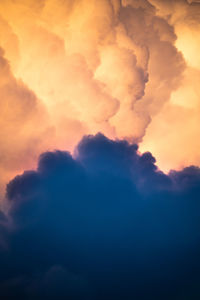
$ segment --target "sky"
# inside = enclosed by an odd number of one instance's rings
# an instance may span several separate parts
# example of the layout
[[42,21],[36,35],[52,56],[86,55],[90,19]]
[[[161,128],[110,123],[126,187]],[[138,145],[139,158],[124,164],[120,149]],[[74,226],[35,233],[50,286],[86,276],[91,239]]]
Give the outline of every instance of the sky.
[[6,299],[70,299],[105,300],[132,299],[194,300],[200,298],[198,269],[200,265],[199,221],[200,173],[200,93],[199,89],[200,75],[200,1],[181,0],[0,0],[0,214],[0,294]]

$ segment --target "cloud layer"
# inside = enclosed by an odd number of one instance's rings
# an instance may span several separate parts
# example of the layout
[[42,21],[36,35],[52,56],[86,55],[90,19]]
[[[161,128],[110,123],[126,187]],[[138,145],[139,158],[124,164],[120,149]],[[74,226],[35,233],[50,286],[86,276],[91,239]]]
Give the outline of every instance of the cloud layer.
[[100,134],[84,137],[76,148],[75,159],[67,152],[59,151],[42,153],[36,171],[26,171],[12,180],[7,186],[8,216],[1,215],[1,248],[0,291],[3,299],[139,299],[199,299],[199,258],[200,244],[199,221],[200,169],[196,167],[188,167],[181,171],[174,171],[167,176],[157,169],[154,158],[149,152],[139,155],[136,145],[132,145],[123,140],[113,141]]

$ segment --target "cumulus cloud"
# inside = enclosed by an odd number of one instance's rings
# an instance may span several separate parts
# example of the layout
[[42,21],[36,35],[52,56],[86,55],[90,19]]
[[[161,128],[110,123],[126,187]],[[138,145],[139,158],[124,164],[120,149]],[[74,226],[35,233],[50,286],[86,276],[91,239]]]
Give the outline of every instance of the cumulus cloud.
[[[159,165],[167,171],[172,167],[186,166],[189,152],[192,164],[199,163],[195,146],[192,142],[187,154],[172,159],[172,150],[161,151],[163,140],[155,141],[154,134],[165,136],[165,144],[173,144],[175,148],[180,148],[187,138],[184,134],[184,126],[176,140],[165,131],[174,132],[174,128],[180,131],[181,126],[177,125],[183,118],[179,111],[184,106],[186,123],[190,125],[190,130],[195,137],[197,134],[192,123],[193,118],[199,119],[185,107],[192,101],[197,112],[199,95],[194,84],[194,69],[199,73],[199,63],[198,59],[199,45],[198,30],[199,3],[189,1],[131,0],[112,0],[92,1],[76,0],[72,1],[50,0],[39,1],[25,0],[14,1],[8,0],[0,2],[0,25],[1,29],[0,46],[5,50],[5,57],[9,62],[14,77],[23,81],[44,106],[48,114],[48,126],[53,126],[55,138],[49,138],[45,150],[55,148],[72,150],[76,144],[84,134],[94,134],[100,131],[111,138],[125,138],[130,141],[140,142],[142,151],[151,150],[158,158]],[[186,87],[189,91],[194,90],[188,98],[185,92]],[[166,123],[166,118],[174,119],[170,124]],[[172,111],[176,111],[177,117],[173,118]],[[33,121],[30,129],[35,129]],[[38,139],[43,139],[39,132]],[[187,77],[190,71],[191,78]],[[179,103],[177,108],[177,98]]]
[[68,152],[59,151],[43,153],[40,157],[36,171],[25,171],[23,175],[15,177],[7,186],[7,200],[9,204],[8,221],[3,217],[4,222],[1,226],[3,229],[7,248],[1,248],[0,290],[5,299],[67,299],[138,299],[198,299],[200,294],[199,287],[199,215],[200,171],[198,167],[188,167],[181,171],[173,171],[168,176],[159,171],[155,164],[155,160],[151,153],[139,154],[136,145],[130,144],[123,140],[112,141],[101,134],[84,137],[77,147],[74,159]]
[[[6,212],[0,214],[0,292],[3,299],[131,299],[200,299],[199,283],[199,219],[200,169],[194,166],[183,167],[200,163],[199,148],[199,80],[200,76],[199,45],[199,24],[200,6],[199,1],[176,0],[172,1],[148,0],[90,0],[40,0],[1,0],[0,5],[0,86],[0,198],[5,184],[12,177],[26,169],[30,169],[8,182],[5,203]],[[104,134],[85,136],[76,148],[77,142],[86,134],[95,134],[100,131]],[[159,168],[167,171],[172,168],[181,169],[165,174]],[[34,171],[36,158],[42,151],[37,167]],[[154,158],[150,151],[158,158],[159,169]],[[62,149],[74,152],[73,156]]]

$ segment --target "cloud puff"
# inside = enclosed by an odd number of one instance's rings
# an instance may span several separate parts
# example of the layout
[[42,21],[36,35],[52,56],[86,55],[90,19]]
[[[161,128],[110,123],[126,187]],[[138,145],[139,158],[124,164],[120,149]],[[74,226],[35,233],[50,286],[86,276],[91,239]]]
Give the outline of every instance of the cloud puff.
[[[182,75],[181,81],[176,90],[171,92],[170,100],[165,102],[165,104],[158,113],[151,118],[151,123],[148,127],[141,146],[141,151],[148,149],[157,157],[159,166],[163,169],[167,171],[173,168],[180,169],[187,165],[194,164],[199,165],[200,160],[198,148],[199,148],[199,143],[195,136],[198,136],[199,126],[199,90],[198,85],[200,73],[200,65],[198,53],[200,48],[199,33],[200,28],[199,26],[200,4],[198,1],[169,1],[151,0],[150,2],[157,8],[156,15],[167,22],[171,27],[176,36],[175,45],[177,49],[183,55],[185,62],[185,70]],[[169,38],[168,34],[166,35],[163,30],[162,36]],[[161,24],[158,28],[158,31],[162,30]],[[179,150],[184,148],[184,152]]]
[[74,159],[68,152],[59,151],[43,153],[40,157],[36,171],[25,171],[23,175],[15,177],[7,186],[7,199],[9,206],[8,221],[2,224],[7,248],[2,248],[1,253],[0,290],[5,299],[43,299],[67,299],[134,299],[184,299],[198,299],[200,294],[198,269],[200,264],[199,257],[199,218],[200,170],[196,167],[189,167],[180,171],[173,171],[168,176],[159,171],[155,164],[155,160],[150,153],[139,154],[136,145],[132,145],[122,140],[112,141],[101,134],[84,137],[77,147]]
[[[1,178],[0,189],[0,195],[2,192],[2,185],[12,176],[29,165],[32,166],[37,156],[38,151],[41,151],[46,148],[46,140],[52,131],[49,124],[46,111],[36,96],[22,81],[15,78],[12,72],[8,61],[5,59],[3,50],[0,48],[0,125],[1,129],[0,138],[0,174]],[[41,122],[41,126],[35,125]]]

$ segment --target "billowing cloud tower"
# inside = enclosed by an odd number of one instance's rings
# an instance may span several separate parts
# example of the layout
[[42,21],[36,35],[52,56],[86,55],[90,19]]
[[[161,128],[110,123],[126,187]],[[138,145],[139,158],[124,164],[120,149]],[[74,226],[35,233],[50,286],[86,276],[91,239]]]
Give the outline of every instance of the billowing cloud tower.
[[[199,164],[199,156],[196,150],[198,148],[199,96],[198,85],[200,64],[198,60],[199,42],[199,20],[200,6],[197,2],[177,1],[117,0],[87,1],[83,0],[63,1],[59,0],[23,1],[2,0],[0,4],[0,39],[2,68],[1,66],[1,102],[4,107],[1,128],[1,138],[2,168],[6,163],[5,155],[12,166],[9,172],[15,172],[16,164],[19,170],[25,168],[18,161],[20,156],[12,153],[15,148],[28,157],[27,166],[35,163],[35,157],[43,150],[58,148],[71,150],[84,134],[101,132],[112,138],[124,138],[130,141],[139,142],[141,151],[149,149],[156,155],[160,167],[166,171],[172,168],[179,168],[193,163]],[[5,91],[9,75],[16,82],[11,96]],[[16,84],[23,86],[23,91],[19,91]],[[4,106],[4,97],[8,103]],[[184,148],[184,152],[179,150]]]

